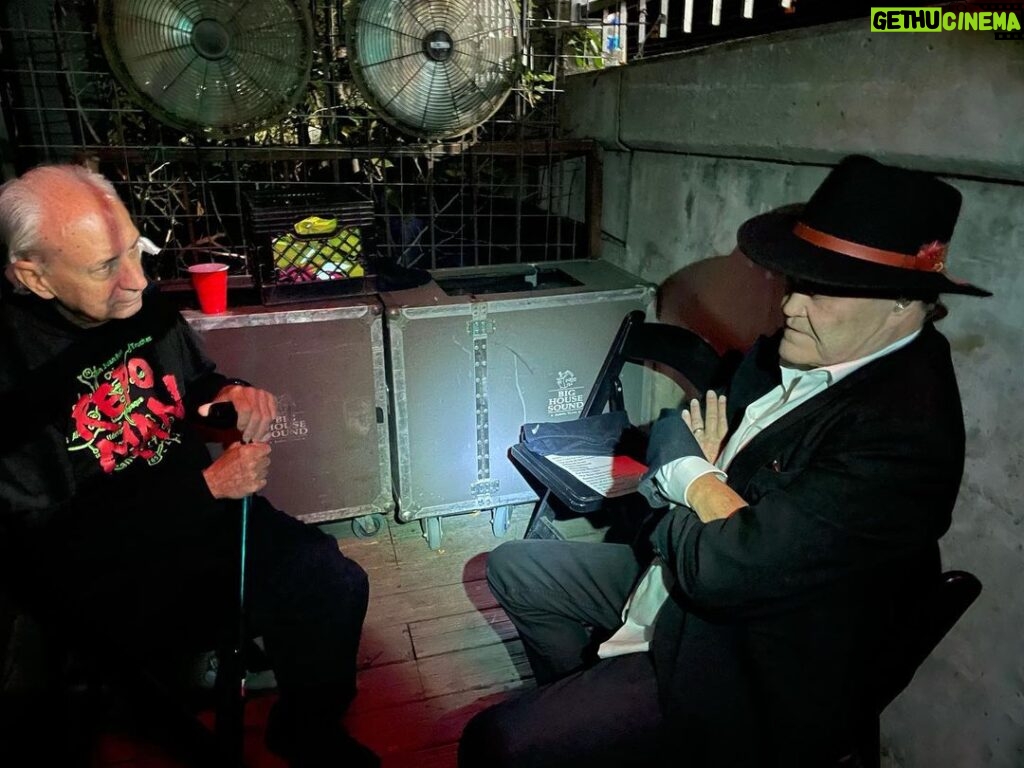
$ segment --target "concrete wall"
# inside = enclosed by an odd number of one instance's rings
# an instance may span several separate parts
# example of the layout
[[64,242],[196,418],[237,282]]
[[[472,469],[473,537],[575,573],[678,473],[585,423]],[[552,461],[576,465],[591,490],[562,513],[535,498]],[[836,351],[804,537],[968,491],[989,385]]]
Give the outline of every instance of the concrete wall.
[[995,291],[991,300],[949,297],[950,316],[939,325],[952,344],[964,402],[968,439],[967,467],[952,528],[941,543],[946,566],[973,571],[985,585],[981,596],[883,716],[883,765],[910,768],[1020,768],[1024,763],[1024,522],[1021,439],[1024,435],[1024,390],[1020,368],[1024,353],[1024,45],[993,40],[991,33],[944,33],[929,35],[870,35],[865,20],[725,45],[569,79],[560,109],[570,134],[598,138],[604,147],[604,257],[662,286],[662,317],[696,325],[722,347],[741,346],[776,320],[777,284],[735,252],[735,228],[750,215],[807,197],[838,157],[854,152],[940,173],[964,193],[964,206],[950,252],[951,271]]

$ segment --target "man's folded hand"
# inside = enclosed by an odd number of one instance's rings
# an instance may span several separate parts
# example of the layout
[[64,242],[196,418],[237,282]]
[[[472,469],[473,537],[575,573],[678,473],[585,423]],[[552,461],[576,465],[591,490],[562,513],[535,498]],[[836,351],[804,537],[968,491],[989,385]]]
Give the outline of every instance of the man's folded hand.
[[265,487],[269,470],[271,446],[263,441],[249,444],[234,443],[203,472],[204,477],[212,495],[218,499],[240,499],[258,491]]

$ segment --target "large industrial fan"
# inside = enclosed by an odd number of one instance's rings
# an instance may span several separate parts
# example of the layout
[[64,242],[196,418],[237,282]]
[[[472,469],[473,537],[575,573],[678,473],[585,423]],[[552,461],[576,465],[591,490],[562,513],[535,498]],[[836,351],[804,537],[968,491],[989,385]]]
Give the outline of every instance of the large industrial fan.
[[140,105],[164,123],[186,132],[199,132],[218,139],[246,135],[280,117],[304,94],[313,56],[313,27],[307,0],[99,0],[99,29],[104,50],[115,76]]
[[493,116],[511,91],[520,63],[520,45],[518,15],[513,0],[348,0],[345,7],[348,53],[355,81],[375,111],[400,130],[420,137],[438,139],[459,136]]

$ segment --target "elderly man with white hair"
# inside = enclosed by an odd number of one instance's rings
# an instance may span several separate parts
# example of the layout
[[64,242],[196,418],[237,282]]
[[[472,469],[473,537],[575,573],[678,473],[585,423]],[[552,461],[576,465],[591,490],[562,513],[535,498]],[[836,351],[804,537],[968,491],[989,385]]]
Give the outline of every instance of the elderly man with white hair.
[[[142,263],[143,239],[113,187],[101,176],[76,166],[43,166],[0,187],[0,236],[7,245],[8,263],[0,310],[0,391],[6,422],[0,445],[0,545],[4,550],[5,581],[16,589],[26,608],[80,641],[153,655],[221,641],[233,628],[232,606],[238,604],[238,501],[264,487],[270,466],[269,428],[277,412],[273,395],[217,372],[183,318],[156,291],[148,290]],[[340,553],[335,539],[284,514],[256,495],[249,516],[245,620],[253,635],[262,636],[280,688],[267,729],[267,746],[295,766],[377,766],[377,756],[346,733],[339,720],[355,693],[355,658],[369,594],[364,570]],[[242,438],[214,461],[190,421],[218,401],[233,404]]]

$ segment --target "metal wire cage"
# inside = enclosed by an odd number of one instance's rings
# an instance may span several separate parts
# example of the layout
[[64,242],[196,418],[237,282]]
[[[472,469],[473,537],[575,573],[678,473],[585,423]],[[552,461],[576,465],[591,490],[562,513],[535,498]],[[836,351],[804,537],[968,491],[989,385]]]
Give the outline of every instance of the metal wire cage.
[[155,118],[120,85],[103,50],[94,0],[10,0],[0,11],[0,38],[4,85],[1,98],[7,176],[42,162],[90,163],[114,182],[144,234],[164,249],[149,266],[154,279],[181,280],[188,265],[207,260],[227,261],[237,282],[257,276],[259,239],[250,225],[251,199],[319,191],[368,202],[373,218],[373,252],[359,254],[426,269],[554,260],[597,256],[600,189],[599,151],[592,143],[560,139],[555,97],[567,72],[589,66],[579,43],[589,32],[571,22],[568,2],[530,3],[520,19],[524,49],[522,70],[511,95],[491,119],[456,138],[431,141],[404,134],[374,111],[354,82],[345,42],[343,3],[309,0],[313,31],[312,70],[303,95],[282,118],[236,138],[169,125]]

